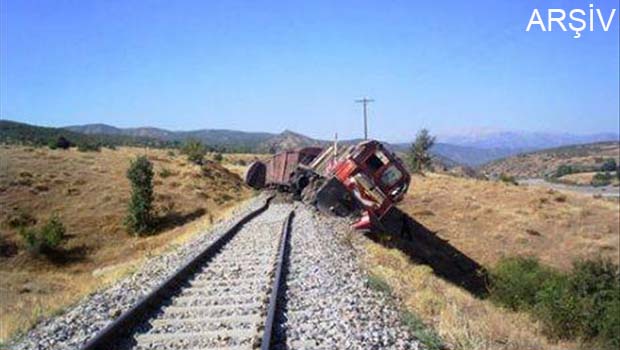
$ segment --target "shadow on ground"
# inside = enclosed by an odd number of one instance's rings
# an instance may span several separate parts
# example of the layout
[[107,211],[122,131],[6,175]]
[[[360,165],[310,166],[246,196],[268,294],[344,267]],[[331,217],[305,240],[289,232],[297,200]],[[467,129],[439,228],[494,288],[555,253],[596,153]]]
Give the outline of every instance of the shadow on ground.
[[474,295],[480,298],[486,297],[488,293],[488,276],[484,267],[453,246],[447,241],[440,238],[436,234],[408,215],[395,207],[385,223],[385,233],[389,235],[389,239],[379,233],[373,232],[368,233],[368,237],[374,241],[387,247],[399,249],[415,262],[425,264],[431,267],[436,275],[448,281],[465,289]]
[[195,220],[207,213],[206,209],[202,208],[198,208],[190,213],[183,214],[176,212],[171,212],[157,219],[157,223],[155,228],[153,234],[157,234],[163,231],[171,229],[178,226],[181,226],[187,223]]
[[53,264],[59,266],[65,266],[73,264],[78,262],[82,262],[87,260],[88,256],[91,252],[91,248],[86,245],[80,245],[74,247],[68,248],[60,247],[49,249],[44,252],[45,257]]

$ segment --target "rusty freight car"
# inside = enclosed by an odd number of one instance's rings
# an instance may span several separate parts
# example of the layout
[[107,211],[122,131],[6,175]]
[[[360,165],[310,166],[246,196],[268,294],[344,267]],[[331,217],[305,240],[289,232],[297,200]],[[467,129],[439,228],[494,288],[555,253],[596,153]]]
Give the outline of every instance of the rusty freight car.
[[282,190],[289,190],[294,181],[293,176],[299,165],[308,165],[313,160],[322,152],[322,148],[316,147],[306,147],[301,149],[283,151],[274,155],[266,162],[255,162],[250,165],[246,171],[245,176],[246,183],[252,187],[258,189],[266,187],[275,188]]

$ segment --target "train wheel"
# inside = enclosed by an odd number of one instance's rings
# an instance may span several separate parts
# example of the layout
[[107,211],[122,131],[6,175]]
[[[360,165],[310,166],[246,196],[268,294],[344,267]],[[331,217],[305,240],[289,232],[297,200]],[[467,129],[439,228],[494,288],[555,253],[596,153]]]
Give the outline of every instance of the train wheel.
[[249,186],[255,189],[261,189],[265,187],[266,166],[263,162],[257,161],[250,164],[244,175],[244,182]]

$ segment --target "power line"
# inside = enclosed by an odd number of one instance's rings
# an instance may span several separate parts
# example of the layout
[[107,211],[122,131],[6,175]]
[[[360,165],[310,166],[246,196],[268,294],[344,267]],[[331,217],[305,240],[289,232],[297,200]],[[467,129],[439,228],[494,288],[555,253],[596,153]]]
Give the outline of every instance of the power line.
[[368,140],[367,125],[367,107],[368,103],[373,102],[374,102],[374,99],[369,99],[365,97],[362,99],[355,100],[356,103],[362,103],[363,105],[364,128],[364,140]]

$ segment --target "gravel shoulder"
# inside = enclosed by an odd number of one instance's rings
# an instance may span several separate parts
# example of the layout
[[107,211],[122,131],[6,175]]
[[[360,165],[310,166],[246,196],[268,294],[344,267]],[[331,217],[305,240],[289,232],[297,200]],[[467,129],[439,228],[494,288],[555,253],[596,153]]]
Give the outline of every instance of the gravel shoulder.
[[297,204],[290,240],[289,267],[285,289],[281,301],[284,306],[279,322],[281,327],[276,333],[277,344],[276,349],[412,349],[425,348],[409,332],[407,328],[400,320],[400,313],[384,294],[370,288],[352,246],[347,245],[347,233],[350,229],[346,220],[325,217],[302,205]]

